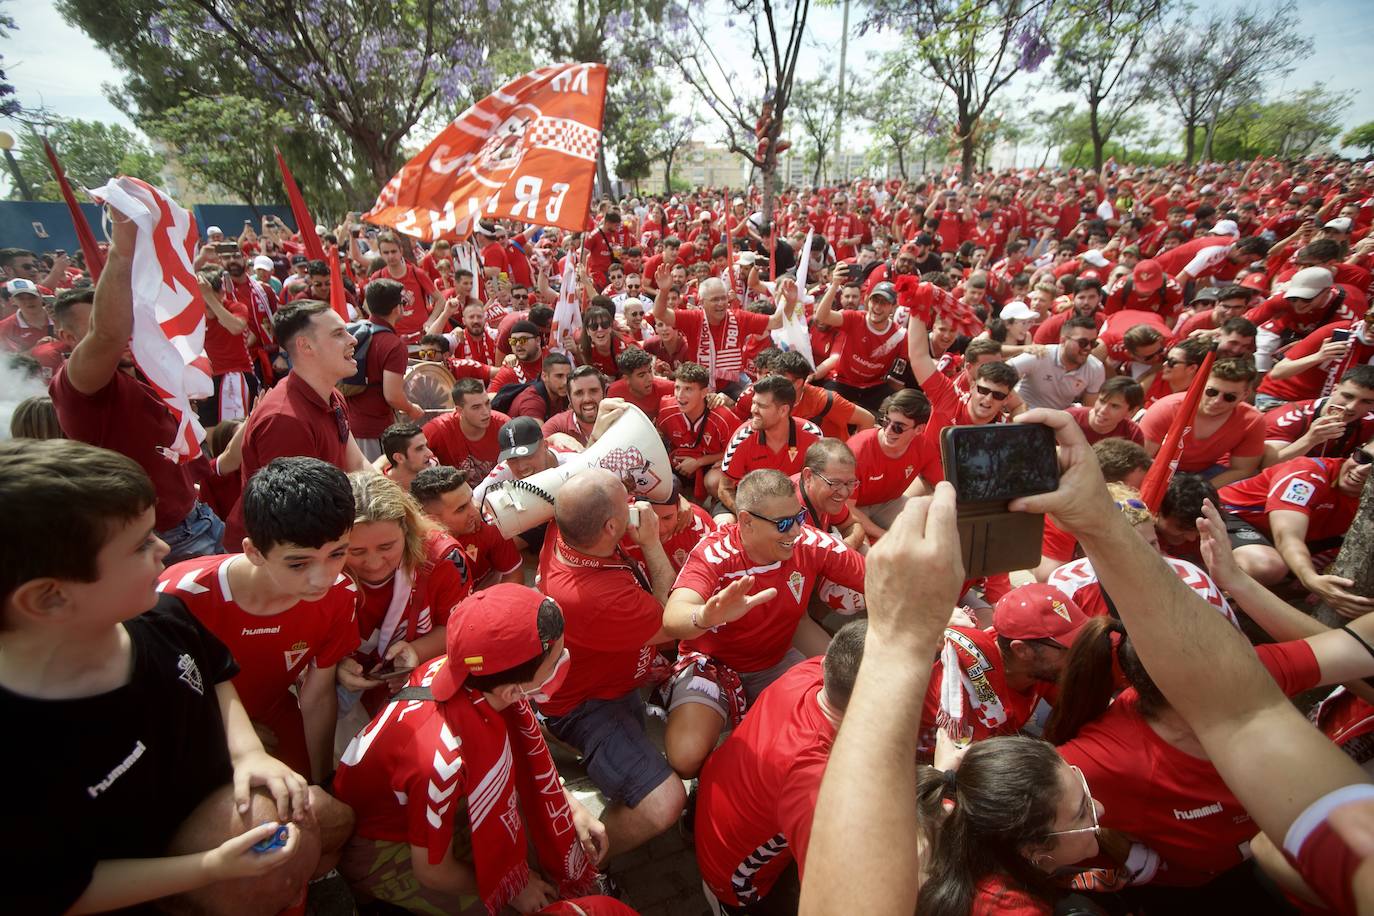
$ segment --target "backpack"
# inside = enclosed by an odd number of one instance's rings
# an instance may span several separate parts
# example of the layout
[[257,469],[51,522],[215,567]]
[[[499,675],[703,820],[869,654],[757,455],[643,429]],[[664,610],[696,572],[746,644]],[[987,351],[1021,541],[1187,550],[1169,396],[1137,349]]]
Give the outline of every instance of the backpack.
[[544,401],[546,415],[550,406],[549,397],[540,379],[536,379],[532,381],[508,383],[502,386],[492,398],[491,403],[491,410],[503,413],[508,413],[515,400],[523,391],[532,386],[536,386],[536,390]]
[[338,383],[336,387],[346,398],[363,393],[370,385],[367,376],[367,359],[373,335],[383,333],[395,333],[393,328],[364,319],[347,325],[347,331],[357,340],[353,357],[356,367],[354,374]]

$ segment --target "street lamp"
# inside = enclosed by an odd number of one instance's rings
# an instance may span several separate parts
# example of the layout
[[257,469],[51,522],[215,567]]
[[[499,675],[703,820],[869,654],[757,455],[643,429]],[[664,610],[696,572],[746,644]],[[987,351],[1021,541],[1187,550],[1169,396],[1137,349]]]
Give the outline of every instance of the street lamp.
[[3,152],[9,169],[24,200],[29,202],[34,199],[28,184],[21,173],[18,163],[12,152],[15,142],[14,137],[7,132],[0,131],[0,148]]

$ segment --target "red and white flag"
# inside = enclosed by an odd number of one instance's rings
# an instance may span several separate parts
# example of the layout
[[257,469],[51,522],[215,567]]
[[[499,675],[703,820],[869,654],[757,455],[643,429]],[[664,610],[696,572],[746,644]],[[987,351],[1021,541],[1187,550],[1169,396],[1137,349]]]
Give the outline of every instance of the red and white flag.
[[607,70],[604,64],[576,63],[544,67],[512,80],[462,113],[389,181],[364,220],[428,242],[466,239],[480,218],[510,219],[580,231],[585,228],[592,194],[605,105]]
[[182,463],[198,458],[205,433],[189,401],[209,397],[213,392],[209,363],[203,349],[206,327],[205,308],[193,267],[198,231],[193,216],[155,187],[135,178],[121,177],[89,193],[96,200],[138,225],[132,260],[132,293],[134,328],[130,347],[138,368],[167,405],[178,425],[175,441],[156,445],[164,456]]

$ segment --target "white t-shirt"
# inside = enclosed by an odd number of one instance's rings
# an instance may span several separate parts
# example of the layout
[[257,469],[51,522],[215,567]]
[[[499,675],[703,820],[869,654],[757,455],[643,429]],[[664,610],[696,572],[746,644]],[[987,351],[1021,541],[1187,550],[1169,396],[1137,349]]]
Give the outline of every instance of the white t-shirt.
[[1083,365],[1071,371],[1062,364],[1059,357],[1060,344],[1047,347],[1044,357],[1030,352],[1020,354],[1007,362],[1022,378],[1015,391],[1029,408],[1041,407],[1065,410],[1083,396],[1097,394],[1105,380],[1105,366],[1094,356],[1089,355]]

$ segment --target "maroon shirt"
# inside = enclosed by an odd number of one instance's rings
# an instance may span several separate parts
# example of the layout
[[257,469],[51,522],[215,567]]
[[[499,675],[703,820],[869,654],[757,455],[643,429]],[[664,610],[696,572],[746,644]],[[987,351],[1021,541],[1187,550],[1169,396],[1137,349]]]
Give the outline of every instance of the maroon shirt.
[[[382,389],[383,373],[390,371],[404,377],[408,364],[408,348],[396,332],[377,328],[372,331],[366,359],[366,391],[346,398],[349,423],[356,438],[379,439],[383,431],[395,421],[394,411],[386,401]],[[390,323],[374,317],[371,322],[390,329]]]
[[[276,458],[302,456],[321,459],[346,471],[346,455],[350,429],[344,397],[334,388],[327,403],[299,376],[292,373],[265,394],[248,420],[242,447],[241,479],[245,489],[253,474]],[[227,522],[226,544],[238,544],[245,535],[241,500]]]
[[86,396],[71,385],[64,364],[48,387],[61,427],[68,437],[123,454],[138,463],[150,477],[157,493],[155,528],[164,532],[181,524],[197,502],[191,465],[177,463],[167,450],[176,439],[178,427],[166,405],[148,385],[122,370],[116,370],[107,384],[97,392]]

